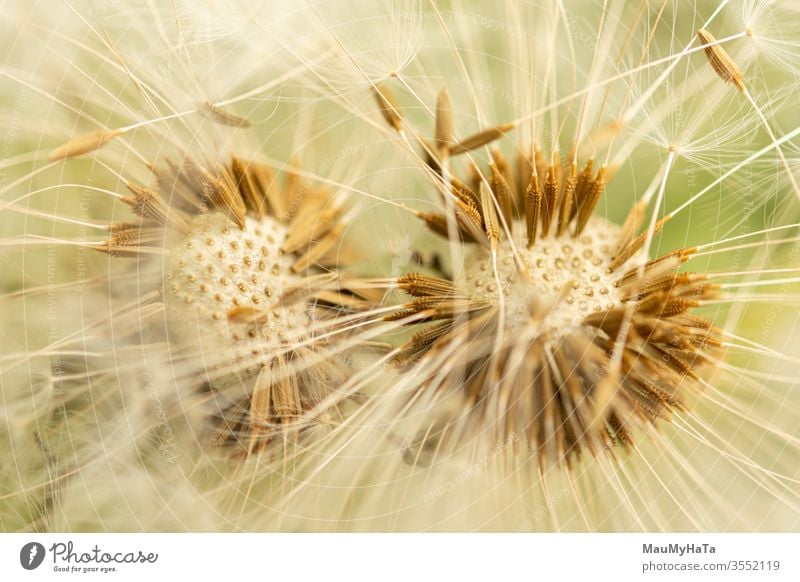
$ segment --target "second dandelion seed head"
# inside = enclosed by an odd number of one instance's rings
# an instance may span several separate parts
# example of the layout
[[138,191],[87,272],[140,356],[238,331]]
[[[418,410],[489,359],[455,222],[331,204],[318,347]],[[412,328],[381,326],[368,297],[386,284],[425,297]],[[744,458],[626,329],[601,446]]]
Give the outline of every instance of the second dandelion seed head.
[[[453,158],[494,142],[503,134],[489,128],[455,144],[446,91],[438,97],[435,141],[419,138],[423,159],[441,196],[440,211],[416,213],[433,232],[464,252],[463,270],[453,273],[440,269],[436,275],[413,273],[396,279],[396,286],[412,297],[386,318],[419,328],[393,358],[404,371],[416,376],[416,397],[424,402],[423,426],[409,437],[409,448],[421,453],[459,446],[460,438],[470,434],[474,443],[500,444],[514,437],[541,460],[569,465],[576,456],[610,451],[615,444],[630,447],[640,432],[680,410],[719,356],[720,334],[711,322],[690,312],[717,294],[705,275],[682,273],[681,268],[695,250],[681,248],[652,259],[648,256],[652,240],[670,218],[653,216],[645,223],[648,195],[635,202],[622,226],[615,226],[594,213],[613,171],[590,158],[580,165],[575,146],[565,160],[555,149],[548,156],[537,146],[519,148],[513,165],[498,148],[491,148],[488,169],[470,160],[467,176],[460,175]],[[387,124],[403,132],[396,105],[387,116],[385,88],[377,99]]]

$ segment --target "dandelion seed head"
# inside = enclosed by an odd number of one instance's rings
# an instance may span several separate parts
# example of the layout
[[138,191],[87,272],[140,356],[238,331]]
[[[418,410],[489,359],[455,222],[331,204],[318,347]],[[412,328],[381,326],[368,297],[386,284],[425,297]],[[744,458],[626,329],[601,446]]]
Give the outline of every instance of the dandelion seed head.
[[[644,211],[658,191],[657,204],[663,203],[665,184],[647,189],[620,228],[593,214],[611,176],[605,164],[596,171],[593,158],[579,166],[574,147],[565,161],[556,150],[547,158],[538,146],[521,148],[513,165],[496,146],[490,149],[491,162],[486,170],[473,163],[468,178],[461,176],[452,158],[502,138],[502,133],[481,132],[456,144],[451,140],[453,121],[448,107],[437,106],[435,143],[420,138],[423,159],[442,189],[442,211],[417,214],[433,232],[465,250],[463,274],[439,270],[438,277],[415,273],[397,278],[397,286],[413,298],[386,319],[415,326],[418,330],[393,359],[418,383],[412,402],[424,402],[426,425],[411,437],[406,457],[415,463],[422,457],[481,440],[495,447],[513,437],[521,442],[514,447],[522,459],[532,454],[544,462],[570,466],[575,456],[604,454],[616,446],[630,448],[638,436],[685,407],[692,386],[714,366],[707,364],[720,345],[719,332],[711,322],[690,312],[715,295],[717,289],[703,276],[678,271],[694,251],[680,248],[650,259],[651,240],[672,217],[652,218],[644,229]],[[680,149],[674,146],[669,149],[667,172]],[[437,102],[449,103],[442,89]]]

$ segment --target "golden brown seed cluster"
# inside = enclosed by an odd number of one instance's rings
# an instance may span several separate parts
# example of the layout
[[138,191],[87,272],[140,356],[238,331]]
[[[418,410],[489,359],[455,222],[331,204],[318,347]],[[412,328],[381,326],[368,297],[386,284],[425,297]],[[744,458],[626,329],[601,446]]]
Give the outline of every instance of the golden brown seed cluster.
[[[196,382],[208,396],[214,429],[213,442],[235,446],[237,456],[265,449],[273,440],[298,435],[339,411],[334,392],[347,378],[347,367],[326,341],[313,339],[317,324],[334,331],[336,314],[350,310],[360,300],[340,286],[338,277],[329,272],[332,265],[339,266],[345,253],[341,241],[340,209],[325,191],[311,186],[291,170],[283,184],[267,166],[232,157],[226,165],[200,164],[188,158],[153,168],[155,187],[128,184],[130,195],[122,198],[139,220],[110,226],[112,238],[96,247],[113,256],[143,258],[152,254],[168,254],[164,294],[168,309],[170,332],[176,359],[196,363]],[[228,114],[212,109],[207,113],[216,117]]]
[[[441,146],[452,139],[452,121],[437,120],[435,140],[419,139],[442,199],[442,211],[418,214],[432,230],[448,240],[467,246],[463,273],[409,274],[396,280],[396,286],[414,298],[388,317],[419,329],[395,357],[396,364],[421,375],[420,391],[446,399],[461,392],[461,410],[452,418],[500,443],[518,439],[543,461],[571,464],[572,457],[585,451],[596,454],[616,444],[631,445],[635,428],[669,418],[672,411],[681,409],[699,374],[713,366],[721,336],[711,322],[689,312],[716,293],[705,277],[678,271],[694,252],[684,248],[649,261],[643,254],[647,240],[661,229],[669,215],[649,230],[643,227],[644,205],[636,204],[621,228],[593,215],[610,173],[604,166],[596,170],[592,159],[580,166],[574,157],[563,161],[556,152],[546,158],[537,147],[519,155],[513,166],[498,149],[491,150],[491,162],[485,170],[473,166],[468,178],[459,178],[447,164],[455,150]],[[436,435],[464,433],[436,420]],[[447,116],[448,101],[440,95],[437,116]],[[431,448],[424,438],[418,446]]]

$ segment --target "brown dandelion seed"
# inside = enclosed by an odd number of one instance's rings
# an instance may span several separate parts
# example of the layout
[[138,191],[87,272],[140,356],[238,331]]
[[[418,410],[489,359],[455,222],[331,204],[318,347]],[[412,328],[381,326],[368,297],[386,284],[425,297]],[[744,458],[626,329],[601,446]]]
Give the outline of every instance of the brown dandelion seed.
[[158,193],[148,189],[129,182],[126,185],[133,195],[129,197],[123,197],[122,201],[129,205],[134,213],[143,218],[151,220],[163,226],[170,224],[185,233],[189,230],[185,219],[178,213],[172,210]]
[[[742,73],[722,46],[718,44],[714,44],[711,46],[705,46],[704,51],[709,62],[713,69],[724,82],[732,84],[742,93],[745,89]],[[704,45],[710,45],[716,42],[716,38],[711,33],[706,30],[701,28],[697,32],[698,37]]]
[[453,140],[454,124],[451,101],[445,87],[440,90],[437,100],[434,141],[439,158],[443,158],[448,155],[450,146]]
[[49,161],[53,162],[73,158],[93,151],[102,147],[110,141],[124,133],[123,129],[116,129],[114,130],[97,130],[74,138],[53,150],[48,157]]
[[399,132],[403,131],[403,121],[398,104],[387,87],[380,85],[375,90],[375,96],[379,106],[379,110],[385,121],[389,125]]
[[490,190],[481,184],[480,190],[481,194],[481,209],[484,221],[484,228],[490,244],[491,249],[495,250],[500,239],[500,226],[498,217]]
[[469,152],[489,144],[503,136],[507,132],[514,128],[514,124],[509,123],[488,128],[468,137],[452,146],[450,149],[450,155],[456,155]]

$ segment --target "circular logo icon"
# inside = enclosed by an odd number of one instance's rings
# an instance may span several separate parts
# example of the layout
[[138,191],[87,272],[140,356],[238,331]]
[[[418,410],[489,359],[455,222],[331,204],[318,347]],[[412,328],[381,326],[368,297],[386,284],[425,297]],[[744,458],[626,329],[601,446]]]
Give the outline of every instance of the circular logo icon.
[[33,570],[40,566],[45,557],[45,549],[43,545],[37,542],[29,542],[23,546],[20,552],[20,562],[23,568],[27,570]]

